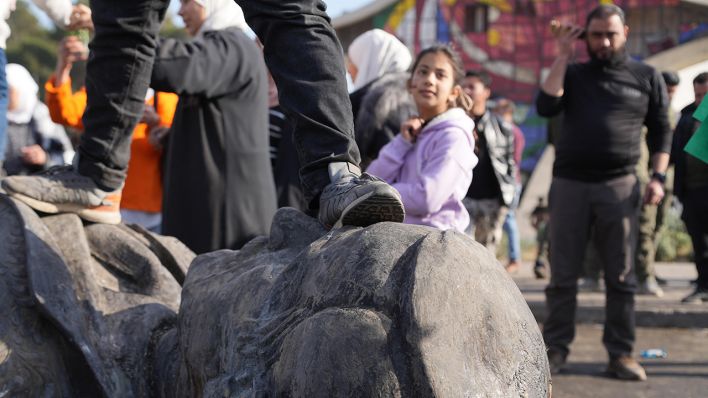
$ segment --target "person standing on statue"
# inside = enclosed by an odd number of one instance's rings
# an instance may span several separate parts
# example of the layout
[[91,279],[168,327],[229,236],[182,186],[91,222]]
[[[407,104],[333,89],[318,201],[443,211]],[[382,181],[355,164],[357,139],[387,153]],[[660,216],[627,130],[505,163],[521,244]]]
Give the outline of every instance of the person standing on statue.
[[[562,26],[557,32],[558,54],[536,100],[539,115],[549,117],[564,111],[564,121],[557,141],[552,183],[549,195],[550,217],[550,282],[546,289],[548,316],[544,323],[543,336],[549,349],[548,355],[551,372],[558,373],[564,365],[575,333],[574,321],[577,302],[577,284],[590,231],[594,227],[595,243],[604,268],[606,291],[606,317],[603,342],[609,355],[608,374],[621,379],[646,380],[646,373],[632,355],[635,338],[634,296],[636,287],[634,268],[638,208],[641,201],[639,185],[635,173],[640,151],[639,145],[643,124],[647,127],[646,139],[652,158],[652,177],[645,188],[644,203],[658,204],[664,196],[663,186],[671,145],[671,134],[667,114],[669,101],[661,74],[648,65],[629,58],[625,47],[628,31],[623,10],[613,5],[600,5],[587,15],[585,28],[570,25]],[[582,63],[571,63],[576,41],[584,33],[590,61]]]
[[[353,118],[347,88],[341,46],[327,16],[325,3],[317,0],[239,0],[247,21],[263,43],[266,62],[280,91],[280,101],[287,114],[296,121],[295,138],[301,167],[300,176],[311,213],[317,213],[319,221],[328,228],[346,225],[365,226],[382,221],[403,221],[404,212],[399,193],[390,185],[359,170],[360,154],[353,137]],[[88,107],[83,119],[86,132],[82,136],[73,167],[54,168],[41,175],[4,179],[2,185],[8,194],[37,210],[49,213],[70,212],[83,216],[90,213],[95,220],[103,213],[113,213],[107,220],[115,219],[130,154],[131,133],[142,113],[156,51],[158,32],[170,0],[125,0],[117,8],[112,0],[93,0],[92,7],[95,36],[91,43],[87,72]]]

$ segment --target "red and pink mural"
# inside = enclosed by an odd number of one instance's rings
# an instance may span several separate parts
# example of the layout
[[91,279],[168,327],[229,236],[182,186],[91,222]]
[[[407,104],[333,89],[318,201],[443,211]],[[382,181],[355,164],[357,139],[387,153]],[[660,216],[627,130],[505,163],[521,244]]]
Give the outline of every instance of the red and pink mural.
[[[410,48],[416,52],[437,42],[451,42],[461,54],[468,69],[484,69],[493,77],[493,93],[512,99],[517,103],[518,117],[528,144],[522,169],[531,170],[546,141],[546,121],[536,115],[532,103],[542,77],[555,56],[555,44],[551,37],[549,23],[553,18],[583,25],[586,14],[600,3],[613,3],[625,9],[629,17],[633,11],[651,9],[654,15],[662,15],[666,11],[679,6],[680,0],[619,0],[615,1],[575,0],[400,0],[373,17],[375,27],[382,28],[396,35]],[[655,45],[660,50],[704,34],[708,27],[704,21],[691,21],[689,16],[673,35],[677,40],[669,37],[658,40]],[[584,57],[584,48],[579,44],[579,56]],[[642,54],[631,54],[641,59]]]

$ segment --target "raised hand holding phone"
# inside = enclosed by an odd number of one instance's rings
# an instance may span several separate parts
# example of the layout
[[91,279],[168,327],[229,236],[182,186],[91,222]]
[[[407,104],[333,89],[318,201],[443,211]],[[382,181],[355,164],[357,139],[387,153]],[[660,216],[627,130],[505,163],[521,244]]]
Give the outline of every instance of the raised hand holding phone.
[[585,37],[585,30],[583,27],[573,24],[559,21],[554,19],[550,23],[551,34],[555,37],[557,44],[559,55],[564,56],[573,56],[576,41]]
[[88,56],[88,49],[78,37],[74,36],[67,36],[60,41],[57,57],[57,63],[55,71],[55,83],[58,87],[66,80],[68,80],[70,72],[74,63],[80,61],[86,60]]

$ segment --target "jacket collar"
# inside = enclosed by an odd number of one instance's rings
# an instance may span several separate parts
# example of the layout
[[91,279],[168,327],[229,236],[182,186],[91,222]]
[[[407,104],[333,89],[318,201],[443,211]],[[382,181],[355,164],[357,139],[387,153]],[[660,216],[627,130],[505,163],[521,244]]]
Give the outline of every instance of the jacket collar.
[[447,121],[452,120],[456,120],[466,116],[467,114],[463,109],[455,107],[450,109],[445,112],[436,116],[427,122],[423,128],[423,132],[424,132],[433,127]]

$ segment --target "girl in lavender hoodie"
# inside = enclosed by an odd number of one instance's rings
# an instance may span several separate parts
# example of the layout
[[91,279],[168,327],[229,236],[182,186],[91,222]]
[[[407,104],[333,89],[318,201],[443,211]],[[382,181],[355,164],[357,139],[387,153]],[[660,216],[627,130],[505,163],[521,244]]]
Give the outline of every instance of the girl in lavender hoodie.
[[453,229],[464,232],[471,220],[462,202],[472,181],[472,171],[478,160],[474,153],[473,120],[466,114],[472,104],[471,99],[462,91],[461,84],[464,74],[458,55],[449,46],[434,46],[424,50],[417,56],[409,83],[409,90],[417,107],[419,116],[404,123],[399,134],[379,152],[378,158],[371,163],[367,172],[383,179],[399,191],[406,211],[405,223],[433,226],[442,230]]

